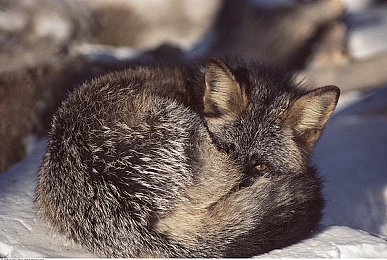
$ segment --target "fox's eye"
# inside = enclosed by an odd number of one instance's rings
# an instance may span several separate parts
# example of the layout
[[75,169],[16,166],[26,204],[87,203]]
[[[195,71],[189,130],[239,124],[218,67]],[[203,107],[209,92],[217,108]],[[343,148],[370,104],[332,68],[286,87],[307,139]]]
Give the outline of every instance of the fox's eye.
[[226,155],[228,154],[228,151],[226,149],[220,148],[219,147],[219,152]]
[[267,165],[263,163],[260,163],[256,165],[255,168],[257,171],[263,171],[267,169],[269,167]]

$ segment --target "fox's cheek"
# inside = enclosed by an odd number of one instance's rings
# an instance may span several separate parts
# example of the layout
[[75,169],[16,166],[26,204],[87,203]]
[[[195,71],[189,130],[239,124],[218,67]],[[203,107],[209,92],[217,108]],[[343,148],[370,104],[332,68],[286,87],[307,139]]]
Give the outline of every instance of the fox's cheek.
[[244,178],[241,183],[240,182],[239,188],[243,188],[252,186],[256,181],[258,177],[257,176],[253,177],[254,176],[249,176],[245,178]]

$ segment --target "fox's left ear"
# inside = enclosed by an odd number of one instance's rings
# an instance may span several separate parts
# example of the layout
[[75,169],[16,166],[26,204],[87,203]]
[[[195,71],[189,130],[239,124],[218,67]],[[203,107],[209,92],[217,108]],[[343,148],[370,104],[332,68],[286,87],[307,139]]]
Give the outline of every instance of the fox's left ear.
[[235,117],[242,113],[247,106],[248,99],[244,89],[240,85],[232,71],[224,61],[215,57],[211,57],[206,65],[205,80],[206,87],[203,99],[204,105],[204,113],[209,117],[216,117],[225,119],[229,117]]
[[319,138],[326,123],[336,107],[340,93],[340,89],[335,86],[326,86],[310,91],[293,102],[285,112],[283,118],[285,127],[290,127],[293,131],[295,136],[300,142],[305,144],[306,148],[310,151],[315,143]]

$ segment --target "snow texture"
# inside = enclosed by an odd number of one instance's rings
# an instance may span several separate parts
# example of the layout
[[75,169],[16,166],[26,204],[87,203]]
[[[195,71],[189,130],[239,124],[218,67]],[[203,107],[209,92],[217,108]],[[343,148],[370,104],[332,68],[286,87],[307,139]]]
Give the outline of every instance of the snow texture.
[[[315,150],[313,160],[318,166],[325,180],[324,192],[327,202],[320,231],[312,237],[283,249],[275,250],[257,257],[273,258],[282,257],[328,257],[332,258],[343,257],[387,257],[387,162],[386,158],[387,150],[387,87],[383,87],[365,95],[349,95],[343,98],[344,103],[339,104],[338,111],[330,121]],[[52,232],[45,221],[37,216],[34,200],[34,192],[37,180],[37,172],[46,148],[46,140],[39,140],[28,158],[15,165],[8,171],[0,176],[0,257],[95,257],[90,252]]]
[[349,14],[346,21],[349,26],[348,31],[348,45],[349,51],[355,59],[361,59],[376,55],[379,53],[387,51],[386,39],[387,37],[387,4],[385,3],[365,10],[360,10],[354,14]]
[[37,181],[37,172],[46,148],[46,140],[40,140],[29,157],[15,165],[4,174],[0,175],[0,257],[92,257],[93,255],[71,242],[66,240],[52,232],[43,220],[37,216],[34,199],[34,193]]
[[322,223],[328,225],[344,225],[370,232],[387,238],[387,117],[387,86],[367,93],[362,99],[342,110],[331,119],[315,151],[315,162],[325,178],[325,193],[327,202]]

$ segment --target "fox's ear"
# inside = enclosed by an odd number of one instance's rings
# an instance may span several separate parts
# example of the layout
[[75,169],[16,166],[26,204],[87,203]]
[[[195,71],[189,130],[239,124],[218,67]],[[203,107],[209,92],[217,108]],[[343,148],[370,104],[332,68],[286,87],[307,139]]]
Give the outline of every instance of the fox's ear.
[[308,150],[310,151],[315,143],[319,138],[326,123],[333,112],[337,104],[339,98],[340,92],[339,88],[335,86],[326,86],[310,91],[293,102],[285,112],[283,117],[285,126],[290,127],[293,131],[296,138],[305,145]]
[[211,57],[206,65],[205,80],[206,87],[203,99],[204,103],[204,113],[210,117],[221,117],[228,116],[235,117],[244,111],[247,105],[247,96],[244,89],[243,90],[232,71],[225,62],[220,59],[215,57]]

